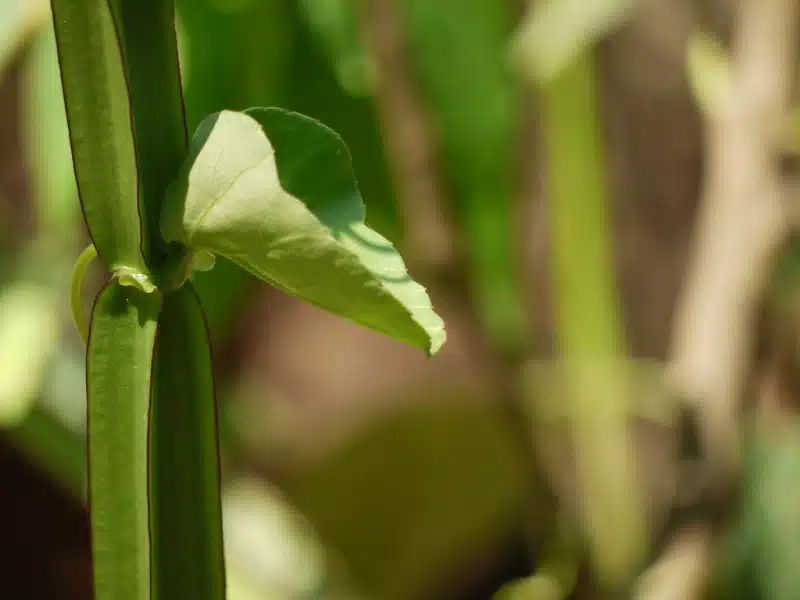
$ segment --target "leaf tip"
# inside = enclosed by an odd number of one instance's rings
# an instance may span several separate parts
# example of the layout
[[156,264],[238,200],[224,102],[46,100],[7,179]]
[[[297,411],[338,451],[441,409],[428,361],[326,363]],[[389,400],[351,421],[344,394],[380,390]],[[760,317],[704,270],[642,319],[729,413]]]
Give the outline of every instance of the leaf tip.
[[429,327],[426,329],[428,341],[426,352],[428,358],[431,358],[438,353],[446,341],[447,336],[445,327],[441,318],[438,318],[439,324],[435,327]]

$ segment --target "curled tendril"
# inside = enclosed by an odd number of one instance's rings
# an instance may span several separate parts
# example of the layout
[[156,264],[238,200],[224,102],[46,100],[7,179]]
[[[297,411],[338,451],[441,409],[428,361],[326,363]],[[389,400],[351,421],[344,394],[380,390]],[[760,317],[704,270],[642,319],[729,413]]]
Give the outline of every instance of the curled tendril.
[[86,272],[88,267],[97,257],[97,252],[94,245],[90,244],[79,256],[74,266],[70,286],[70,303],[73,322],[84,343],[88,343],[88,323],[83,312],[82,299],[81,293]]
[[[84,343],[88,343],[89,326],[83,310],[81,293],[86,272],[89,266],[98,256],[95,246],[91,243],[79,256],[74,266],[70,286],[70,303],[73,322]],[[120,285],[134,287],[148,294],[155,291],[156,287],[148,275],[127,267],[115,269],[113,275],[118,281]]]

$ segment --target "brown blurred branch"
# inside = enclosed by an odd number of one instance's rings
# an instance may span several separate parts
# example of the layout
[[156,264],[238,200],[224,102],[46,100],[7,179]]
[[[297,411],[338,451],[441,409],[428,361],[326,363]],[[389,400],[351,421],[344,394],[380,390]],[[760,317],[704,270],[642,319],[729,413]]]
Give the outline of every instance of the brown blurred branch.
[[774,256],[789,229],[788,209],[777,163],[781,123],[788,107],[793,80],[796,0],[740,0],[734,42],[734,70],[729,104],[719,117],[708,120],[707,171],[704,194],[695,236],[693,258],[675,321],[670,379],[680,396],[696,404],[710,458],[718,469],[735,473],[738,460],[737,420],[755,329],[754,320]]
[[376,67],[376,102],[388,155],[388,159],[398,197],[398,205],[406,236],[407,251],[413,265],[423,268],[446,269],[454,263],[456,255],[455,231],[444,202],[444,187],[441,177],[437,143],[408,61],[409,54],[405,38],[392,0],[359,0],[356,4],[360,34]]
[[[743,396],[750,371],[758,308],[776,255],[790,228],[787,189],[780,175],[778,160],[782,123],[787,111],[794,81],[797,13],[797,0],[737,0],[733,38],[733,66],[730,100],[720,113],[707,121],[706,179],[683,297],[679,303],[673,330],[670,382],[677,394],[695,408],[703,441],[707,472],[714,497],[722,499],[732,490],[740,469],[739,421]],[[701,597],[705,577],[685,578],[683,570],[710,553],[711,535],[697,538],[690,544],[680,542],[687,529],[676,538],[671,548],[645,576],[645,581],[661,572],[662,587],[644,584],[636,598],[685,600]]]
[[711,528],[707,526],[695,525],[683,528],[673,539],[659,561],[638,580],[632,597],[650,600],[669,600],[702,598],[712,564],[712,539]]

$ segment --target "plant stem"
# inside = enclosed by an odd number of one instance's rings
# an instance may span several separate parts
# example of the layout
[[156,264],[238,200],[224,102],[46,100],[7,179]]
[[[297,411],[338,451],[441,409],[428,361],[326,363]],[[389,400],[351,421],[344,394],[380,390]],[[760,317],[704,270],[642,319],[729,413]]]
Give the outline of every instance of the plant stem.
[[53,18],[74,169],[84,216],[89,233],[101,259],[113,273],[122,268],[145,274],[147,268],[141,253],[141,230],[137,199],[138,190],[136,156],[131,128],[132,118],[120,51],[112,16],[107,2],[99,0],[51,0]]
[[160,234],[159,223],[165,190],[174,177],[184,158],[187,146],[187,136],[174,19],[174,4],[172,0],[111,0],[122,47],[132,107],[134,134],[139,171],[139,190],[142,225],[142,252],[150,269],[156,271],[168,252]]
[[150,540],[147,456],[152,358],[160,300],[157,294],[146,294],[135,288],[123,286],[113,279],[99,295],[94,308],[89,338],[87,369],[89,476],[89,501],[92,529],[94,589],[96,600],[150,600]]
[[544,87],[546,141],[548,148],[554,286],[556,298],[556,335],[572,387],[570,394],[572,426],[590,541],[599,577],[613,587],[623,583],[644,556],[646,530],[642,507],[637,498],[630,433],[627,426],[628,405],[627,378],[624,371],[623,335],[615,295],[606,211],[603,153],[596,111],[597,99],[593,59],[587,53]]
[[[149,456],[148,462],[151,536],[152,598],[156,600],[183,597],[198,599],[224,599],[225,589],[220,504],[218,445],[211,356],[202,309],[193,291],[184,289],[165,294],[163,313],[159,324],[151,396]],[[186,156],[187,138],[172,0],[112,0],[122,43],[131,98],[140,182],[140,202],[143,226],[143,255],[160,283],[169,285],[176,269],[188,271],[192,257],[184,247],[168,247],[161,235],[160,222],[165,192]]]
[[217,416],[208,332],[200,302],[190,283],[165,296],[158,330],[154,362],[150,441],[150,485],[151,509],[153,600],[184,598],[195,600],[225,600],[225,584],[220,493]]

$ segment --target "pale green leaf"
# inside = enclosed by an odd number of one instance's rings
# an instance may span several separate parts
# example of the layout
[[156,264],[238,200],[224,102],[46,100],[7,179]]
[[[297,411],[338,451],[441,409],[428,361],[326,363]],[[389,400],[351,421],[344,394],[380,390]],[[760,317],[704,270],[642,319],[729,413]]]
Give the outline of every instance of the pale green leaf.
[[403,261],[390,242],[364,224],[365,212],[352,172],[349,154],[343,141],[332,130],[307,117],[278,109],[253,109],[244,113],[225,111],[210,116],[200,124],[191,144],[189,156],[169,190],[162,217],[162,230],[166,239],[197,249],[220,254],[283,291],[370,328],[435,354],[445,340],[444,323],[433,310],[426,290],[408,275]]

